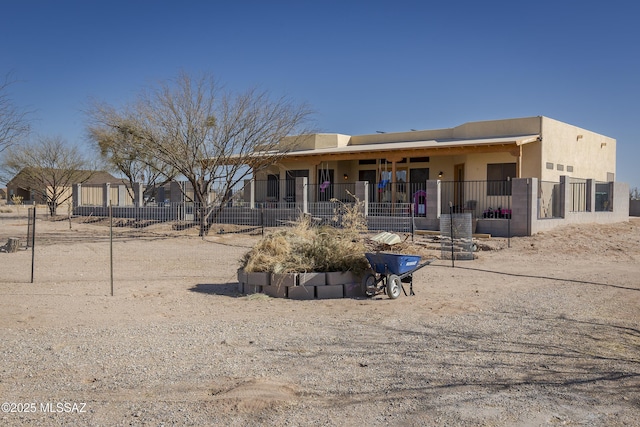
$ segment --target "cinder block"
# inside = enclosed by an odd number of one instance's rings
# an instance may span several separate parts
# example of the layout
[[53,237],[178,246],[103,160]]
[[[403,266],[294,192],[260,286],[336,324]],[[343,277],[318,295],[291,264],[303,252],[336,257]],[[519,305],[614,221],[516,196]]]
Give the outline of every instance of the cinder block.
[[246,283],[247,281],[247,274],[243,268],[237,270],[237,278],[239,283]]
[[326,273],[326,285],[336,285],[355,282],[356,280],[353,273],[349,271],[345,272],[330,272]]
[[287,291],[289,299],[304,300],[310,300],[315,298],[315,294],[316,286],[295,286],[293,287],[289,287]]
[[268,286],[264,286],[262,289],[265,294],[272,297],[277,298],[287,298],[287,291],[288,287],[284,286],[272,285]]
[[324,286],[320,286],[316,287],[317,299],[326,299],[343,298],[344,290],[343,285],[326,285]]
[[324,286],[326,283],[326,273],[322,272],[304,272],[299,274],[299,286]]
[[298,282],[298,273],[285,273],[281,274],[273,273],[271,275],[271,280],[270,285],[274,286],[283,287],[281,286],[288,287],[297,286]]
[[248,294],[261,293],[263,288],[263,286],[247,284],[245,283],[243,287],[244,294]]
[[348,283],[343,285],[344,289],[344,297],[352,298],[355,297],[365,297],[364,285],[360,282],[356,282],[354,283]]
[[247,275],[247,279],[246,284],[258,286],[266,286],[270,285],[270,272],[248,272]]

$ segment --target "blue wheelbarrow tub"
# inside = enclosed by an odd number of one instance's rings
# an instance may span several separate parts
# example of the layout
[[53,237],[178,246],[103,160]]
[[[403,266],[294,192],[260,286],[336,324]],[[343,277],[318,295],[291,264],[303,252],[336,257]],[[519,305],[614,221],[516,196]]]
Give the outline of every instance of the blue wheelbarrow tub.
[[371,266],[374,271],[379,274],[390,274],[401,275],[411,271],[417,268],[422,257],[415,255],[409,255],[381,252],[375,253],[364,253]]

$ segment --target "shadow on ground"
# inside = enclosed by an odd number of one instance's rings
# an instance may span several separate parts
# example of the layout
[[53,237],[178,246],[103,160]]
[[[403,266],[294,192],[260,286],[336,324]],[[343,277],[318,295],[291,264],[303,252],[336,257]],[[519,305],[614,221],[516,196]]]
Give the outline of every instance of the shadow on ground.
[[213,295],[218,295],[231,297],[235,298],[241,296],[238,292],[238,283],[236,282],[234,283],[210,284],[197,284],[189,289],[190,291],[198,293]]

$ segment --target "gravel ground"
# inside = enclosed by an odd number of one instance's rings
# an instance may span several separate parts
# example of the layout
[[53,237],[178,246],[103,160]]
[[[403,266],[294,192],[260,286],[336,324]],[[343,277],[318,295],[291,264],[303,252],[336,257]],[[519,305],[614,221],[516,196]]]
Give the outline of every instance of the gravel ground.
[[[480,253],[477,260],[457,263],[452,269],[449,261],[439,261],[415,274],[415,297],[298,301],[238,295],[234,278],[238,259],[256,239],[245,236],[214,237],[207,242],[191,237],[145,239],[123,234],[115,247],[119,261],[115,295],[110,297],[106,283],[104,232],[87,225],[64,231],[66,224],[37,224],[43,230],[59,237],[39,246],[38,258],[47,260],[46,272],[39,271],[37,284],[23,283],[13,272],[29,266],[30,253],[0,254],[0,359],[0,401],[17,412],[0,412],[1,426],[38,425],[230,425],[336,426],[349,425],[546,426],[551,425],[640,426],[640,220],[615,225],[571,227],[509,242],[493,239],[493,245],[504,249]],[[60,239],[65,232],[79,238]]]

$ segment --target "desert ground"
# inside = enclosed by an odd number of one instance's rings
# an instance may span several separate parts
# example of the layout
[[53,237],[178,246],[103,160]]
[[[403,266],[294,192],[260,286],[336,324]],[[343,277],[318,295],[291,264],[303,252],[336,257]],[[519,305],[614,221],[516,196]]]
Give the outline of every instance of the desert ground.
[[[0,254],[0,425],[157,426],[166,425],[407,426],[640,426],[640,218],[612,225],[568,226],[527,238],[483,239],[475,261],[437,260],[414,275],[415,296],[298,301],[237,293],[236,276],[239,258],[255,243],[259,236],[213,233],[203,240],[193,230],[177,231],[161,226],[115,229],[113,247],[109,243],[109,228],[99,221],[36,221],[36,249]],[[26,235],[26,221],[13,213],[1,213],[0,218],[0,245],[9,237]],[[409,248],[428,257],[438,257],[417,244]],[[111,291],[110,250],[114,252],[113,297]],[[30,283],[32,256],[34,260],[34,283]]]

